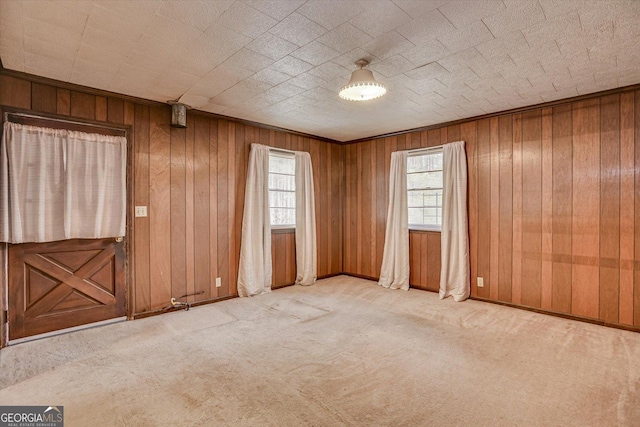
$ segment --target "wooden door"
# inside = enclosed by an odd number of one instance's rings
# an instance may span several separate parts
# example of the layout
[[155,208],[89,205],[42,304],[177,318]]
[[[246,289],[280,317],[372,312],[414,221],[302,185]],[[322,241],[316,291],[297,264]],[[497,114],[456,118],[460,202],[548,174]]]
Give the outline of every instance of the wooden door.
[[117,242],[113,239],[83,240],[76,239],[56,242],[9,245],[8,272],[9,291],[8,295],[9,339],[13,340],[44,333],[124,316],[125,312],[125,256],[122,242]]

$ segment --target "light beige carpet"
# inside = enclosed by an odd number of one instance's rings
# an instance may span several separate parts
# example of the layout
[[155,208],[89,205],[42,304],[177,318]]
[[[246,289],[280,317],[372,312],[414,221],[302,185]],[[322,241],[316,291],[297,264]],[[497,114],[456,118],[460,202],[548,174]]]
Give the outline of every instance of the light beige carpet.
[[291,287],[248,299],[236,299],[175,313],[97,328],[9,347],[0,352],[0,404],[64,405],[66,426],[411,426],[640,426],[640,334],[598,326],[475,301],[458,302],[438,300],[437,294],[413,290],[408,292],[383,289],[373,282],[343,276],[324,280],[311,287]]

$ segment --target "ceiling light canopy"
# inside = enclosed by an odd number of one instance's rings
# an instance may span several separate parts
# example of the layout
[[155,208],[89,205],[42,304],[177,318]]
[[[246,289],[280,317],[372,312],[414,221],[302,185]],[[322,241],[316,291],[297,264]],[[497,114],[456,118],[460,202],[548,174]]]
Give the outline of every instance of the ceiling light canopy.
[[385,85],[376,81],[371,70],[365,69],[363,68],[369,64],[369,60],[361,59],[355,63],[359,68],[353,72],[349,81],[346,85],[341,88],[339,95],[342,99],[353,101],[364,101],[378,98],[386,94],[387,90]]

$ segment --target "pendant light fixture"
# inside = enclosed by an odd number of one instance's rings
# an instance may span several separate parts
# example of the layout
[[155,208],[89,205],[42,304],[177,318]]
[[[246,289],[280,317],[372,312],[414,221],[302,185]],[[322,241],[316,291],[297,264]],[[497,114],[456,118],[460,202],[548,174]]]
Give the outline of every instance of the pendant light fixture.
[[385,85],[376,81],[371,70],[363,68],[369,64],[369,61],[365,59],[360,59],[355,63],[359,68],[353,72],[349,81],[346,85],[341,88],[339,95],[342,99],[353,101],[363,101],[375,99],[385,95],[387,91]]

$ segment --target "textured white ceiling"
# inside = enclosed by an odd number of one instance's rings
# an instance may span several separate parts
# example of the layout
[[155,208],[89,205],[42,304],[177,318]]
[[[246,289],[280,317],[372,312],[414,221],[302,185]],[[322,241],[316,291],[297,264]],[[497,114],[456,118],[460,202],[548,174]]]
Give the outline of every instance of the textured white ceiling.
[[[116,1],[32,1],[0,0],[0,57],[5,68],[162,102],[178,99],[196,109],[269,124],[342,141],[413,128],[640,83],[640,1],[556,0],[442,0],[346,1],[316,0]],[[388,95],[362,104],[341,100],[336,92],[347,81],[358,58],[367,58],[377,79],[388,86]]]

